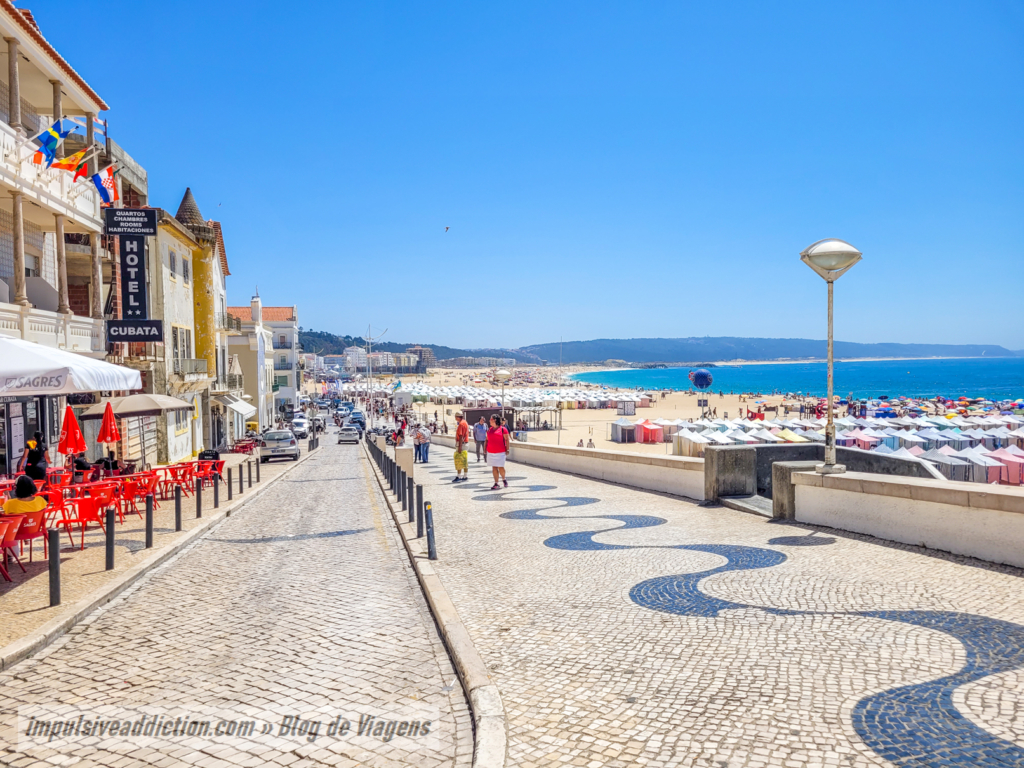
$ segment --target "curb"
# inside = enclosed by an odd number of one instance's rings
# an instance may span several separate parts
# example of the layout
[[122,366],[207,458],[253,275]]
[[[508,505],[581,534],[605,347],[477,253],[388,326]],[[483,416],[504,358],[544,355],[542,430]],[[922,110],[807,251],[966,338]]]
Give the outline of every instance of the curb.
[[177,541],[162,549],[111,580],[97,591],[73,604],[68,614],[57,617],[42,625],[25,636],[0,649],[0,671],[5,671],[44,648],[62,636],[98,608],[110,602],[150,571],[173,557],[235,512],[257,498],[310,457],[314,455],[315,451],[306,454],[279,475],[258,488],[247,498],[241,499],[217,510],[208,518],[204,516],[202,523],[186,533]]
[[505,712],[498,688],[491,680],[487,667],[475,646],[454,605],[427,556],[425,540],[415,539],[415,525],[400,521],[401,509],[385,486],[383,475],[378,470],[363,440],[364,453],[404,544],[431,611],[468,697],[474,724],[474,747],[473,768],[505,768],[507,748],[507,732]]

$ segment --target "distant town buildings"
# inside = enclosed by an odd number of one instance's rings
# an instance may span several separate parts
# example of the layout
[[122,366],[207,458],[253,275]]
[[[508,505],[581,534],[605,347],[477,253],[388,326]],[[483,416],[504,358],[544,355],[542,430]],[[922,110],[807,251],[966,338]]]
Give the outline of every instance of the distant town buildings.
[[516,360],[512,358],[480,357],[457,357],[442,360],[437,362],[437,365],[444,367],[459,368],[483,367],[487,368],[502,367],[511,367],[516,364]]
[[433,350],[427,347],[417,345],[406,349],[406,353],[414,355],[419,359],[419,370],[424,373],[428,368],[437,368],[437,361]]

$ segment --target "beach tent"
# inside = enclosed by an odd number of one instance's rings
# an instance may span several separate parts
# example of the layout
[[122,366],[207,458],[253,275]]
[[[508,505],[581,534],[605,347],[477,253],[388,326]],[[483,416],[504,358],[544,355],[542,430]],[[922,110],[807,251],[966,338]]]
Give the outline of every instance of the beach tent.
[[789,429],[783,429],[775,436],[787,442],[798,443],[810,442],[807,438],[797,435]]
[[673,439],[673,455],[696,457],[703,457],[704,453],[704,448],[711,442],[708,438],[685,429],[680,429],[675,435]]
[[709,430],[702,435],[707,438],[712,444],[727,445],[735,444],[733,440],[727,437],[722,433],[715,430]]
[[923,452],[919,458],[931,462],[947,479],[955,481],[968,481],[970,472],[969,463],[961,459],[947,455],[936,449]]
[[894,458],[909,460],[917,460],[917,456],[911,452],[906,448],[901,447],[889,454]]
[[676,422],[662,418],[654,420],[654,423],[661,427],[663,434],[663,438],[664,442],[668,443],[672,442],[672,438],[679,428],[678,424]]
[[996,484],[1000,481],[1005,465],[974,448],[957,452],[956,457],[968,462],[971,468],[969,475],[970,481],[989,484]]
[[916,434],[909,432],[904,432],[899,435],[900,446],[909,449],[913,447],[918,447],[923,452],[926,441],[923,439],[916,436]]
[[987,454],[990,459],[996,459],[1006,466],[1006,470],[1001,475],[1000,482],[1004,484],[1015,485],[1021,485],[1024,478],[1024,457],[1017,456],[1003,449],[998,449]]
[[621,418],[611,424],[611,438],[613,442],[620,443],[625,443],[636,442],[635,432],[636,428],[634,424],[625,418]]
[[827,442],[823,432],[812,430],[807,430],[802,433],[801,437],[810,442],[821,443]]
[[739,429],[734,429],[723,434],[737,443],[748,444],[755,444],[759,442],[758,438]]
[[752,437],[754,437],[760,441],[766,443],[779,443],[785,441],[763,428],[750,433]]
[[916,445],[906,449],[909,453],[915,457],[920,457],[924,453],[925,453],[924,449]]
[[636,421],[636,443],[658,443],[663,442],[663,432],[660,426],[652,422],[646,420]]
[[1024,457],[1024,450],[1016,446],[1007,446],[1003,449],[1007,452],[1020,457]]
[[840,447],[854,447],[856,443],[856,437],[851,435],[849,431],[843,430],[836,434],[836,445]]
[[878,454],[888,455],[894,453],[893,449],[887,445],[881,444],[873,451]]

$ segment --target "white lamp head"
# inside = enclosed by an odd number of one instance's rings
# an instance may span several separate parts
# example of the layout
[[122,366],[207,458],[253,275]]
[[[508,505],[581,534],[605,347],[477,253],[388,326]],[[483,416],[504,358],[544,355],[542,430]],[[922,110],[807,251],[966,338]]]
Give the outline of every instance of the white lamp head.
[[800,259],[827,281],[832,282],[839,278],[862,258],[862,254],[853,246],[847,242],[839,239],[831,238],[817,241],[801,252]]
[[497,370],[494,375],[494,380],[501,382],[507,382],[511,378],[511,374],[509,371],[503,369]]

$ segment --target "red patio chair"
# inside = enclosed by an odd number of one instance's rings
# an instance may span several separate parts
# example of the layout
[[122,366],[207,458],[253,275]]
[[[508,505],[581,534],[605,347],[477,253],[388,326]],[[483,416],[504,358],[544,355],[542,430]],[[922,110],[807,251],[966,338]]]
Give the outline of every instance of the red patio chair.
[[[23,543],[28,540],[30,547],[30,564],[32,561],[33,543],[36,538],[43,538],[44,556],[46,558],[47,551],[46,528],[45,522],[49,508],[47,507],[37,511],[25,513],[19,529],[14,538],[23,552]],[[18,561],[20,566],[20,558]]]
[[11,582],[12,580],[6,568],[3,555],[4,551],[3,544],[8,528],[13,524],[13,521],[9,519],[0,518],[0,575],[2,575],[6,581]]
[[156,471],[152,471],[139,474],[138,494],[138,498],[144,500],[147,495],[152,494],[154,499],[154,508],[159,508],[158,498],[159,496],[159,486],[160,478]]
[[75,517],[66,517],[55,524],[63,526],[68,534],[72,547],[73,545],[73,538],[71,534],[70,527],[75,524],[80,525],[81,533],[80,549],[84,550],[84,534],[89,523],[97,523],[105,533],[104,511],[107,507],[98,503],[99,499],[95,496],[83,496],[68,501],[69,506],[74,506],[76,513]]

